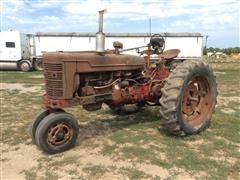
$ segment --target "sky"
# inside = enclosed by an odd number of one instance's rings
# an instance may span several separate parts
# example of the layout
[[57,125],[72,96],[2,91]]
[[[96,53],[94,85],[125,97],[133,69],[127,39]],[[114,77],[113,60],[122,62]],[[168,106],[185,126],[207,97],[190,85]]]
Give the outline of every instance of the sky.
[[104,16],[104,32],[150,32],[150,18],[151,20],[151,32],[199,32],[208,37],[208,41],[207,46],[223,48],[240,46],[240,4],[238,0],[0,0],[1,20],[0,26],[2,31],[14,30],[26,33],[45,32],[98,32],[98,10],[107,9],[107,13]]

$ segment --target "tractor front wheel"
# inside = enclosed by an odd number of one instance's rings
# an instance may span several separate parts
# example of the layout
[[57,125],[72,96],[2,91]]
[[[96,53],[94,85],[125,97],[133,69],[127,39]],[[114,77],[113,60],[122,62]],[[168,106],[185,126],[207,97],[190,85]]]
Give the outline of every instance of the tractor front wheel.
[[35,139],[35,135],[37,127],[42,119],[49,115],[50,111],[49,113],[49,109],[45,109],[41,111],[34,117],[32,122],[30,126],[30,133],[32,140],[33,144],[36,144]]
[[216,79],[212,69],[209,65],[204,62],[200,60],[186,60],[182,63],[179,63],[177,67],[171,72],[164,86],[161,90],[162,94],[160,101],[161,106],[160,113],[162,117],[162,127],[170,133],[178,136],[182,136],[194,134],[201,132],[209,126],[210,120],[216,104],[217,88]]
[[56,112],[54,113],[61,112],[66,112],[62,109],[44,109],[40,111],[33,119],[29,129],[30,129],[30,133],[32,140],[33,144],[36,144],[35,137],[37,127],[41,121],[43,119],[51,113]]
[[55,113],[53,112],[41,120],[37,128],[35,136],[36,143],[40,149],[41,149],[45,152],[51,154],[62,152],[67,150],[74,146],[77,140],[79,132],[79,128],[77,120],[71,115],[67,113],[63,112],[59,112]]

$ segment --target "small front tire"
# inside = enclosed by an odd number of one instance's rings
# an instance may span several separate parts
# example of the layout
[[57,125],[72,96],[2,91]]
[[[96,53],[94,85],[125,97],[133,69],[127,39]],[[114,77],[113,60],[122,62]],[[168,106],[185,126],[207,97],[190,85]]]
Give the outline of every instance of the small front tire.
[[62,152],[67,150],[74,146],[77,140],[79,132],[79,128],[77,120],[71,115],[67,113],[62,112],[60,113],[52,113],[45,117],[39,124],[37,128],[35,137],[36,143],[40,149],[49,154],[53,154]]
[[37,127],[41,121],[43,119],[51,113],[53,112],[57,113],[58,112],[66,112],[62,109],[44,109],[40,111],[33,119],[29,129],[30,129],[30,133],[32,140],[33,144],[36,144],[35,137]]
[[38,125],[39,125],[40,121],[48,115],[49,115],[49,109],[45,109],[41,111],[33,118],[32,124],[30,126],[30,133],[32,140],[33,144],[36,144],[35,137],[36,130]]

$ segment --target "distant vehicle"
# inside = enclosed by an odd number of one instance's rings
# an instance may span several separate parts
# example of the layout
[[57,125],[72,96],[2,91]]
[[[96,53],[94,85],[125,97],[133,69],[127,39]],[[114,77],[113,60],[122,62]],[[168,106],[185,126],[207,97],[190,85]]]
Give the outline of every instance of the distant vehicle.
[[14,69],[14,70],[18,69],[26,72],[32,70],[41,70],[41,61],[38,59],[41,57],[34,56],[32,52],[31,53],[30,39],[26,34],[16,31],[7,31],[5,32],[0,32],[0,70],[5,70]]
[[217,59],[221,58],[222,57],[226,57],[227,55],[226,54],[222,52],[218,52],[214,51],[215,52],[208,52],[207,55],[209,57],[213,57]]

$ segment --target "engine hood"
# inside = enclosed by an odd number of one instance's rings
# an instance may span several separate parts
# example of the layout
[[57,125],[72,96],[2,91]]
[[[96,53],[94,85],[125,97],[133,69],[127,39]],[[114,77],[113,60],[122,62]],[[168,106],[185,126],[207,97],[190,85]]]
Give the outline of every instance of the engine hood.
[[92,51],[85,51],[83,52],[48,52],[43,54],[43,63],[52,64],[60,64],[64,63],[69,64],[67,63],[73,64],[71,65],[76,64],[77,70],[79,72],[86,72],[110,70],[123,70],[142,69],[144,66],[144,59],[141,57],[136,56],[132,55],[121,54],[105,53],[100,53],[102,54]]

